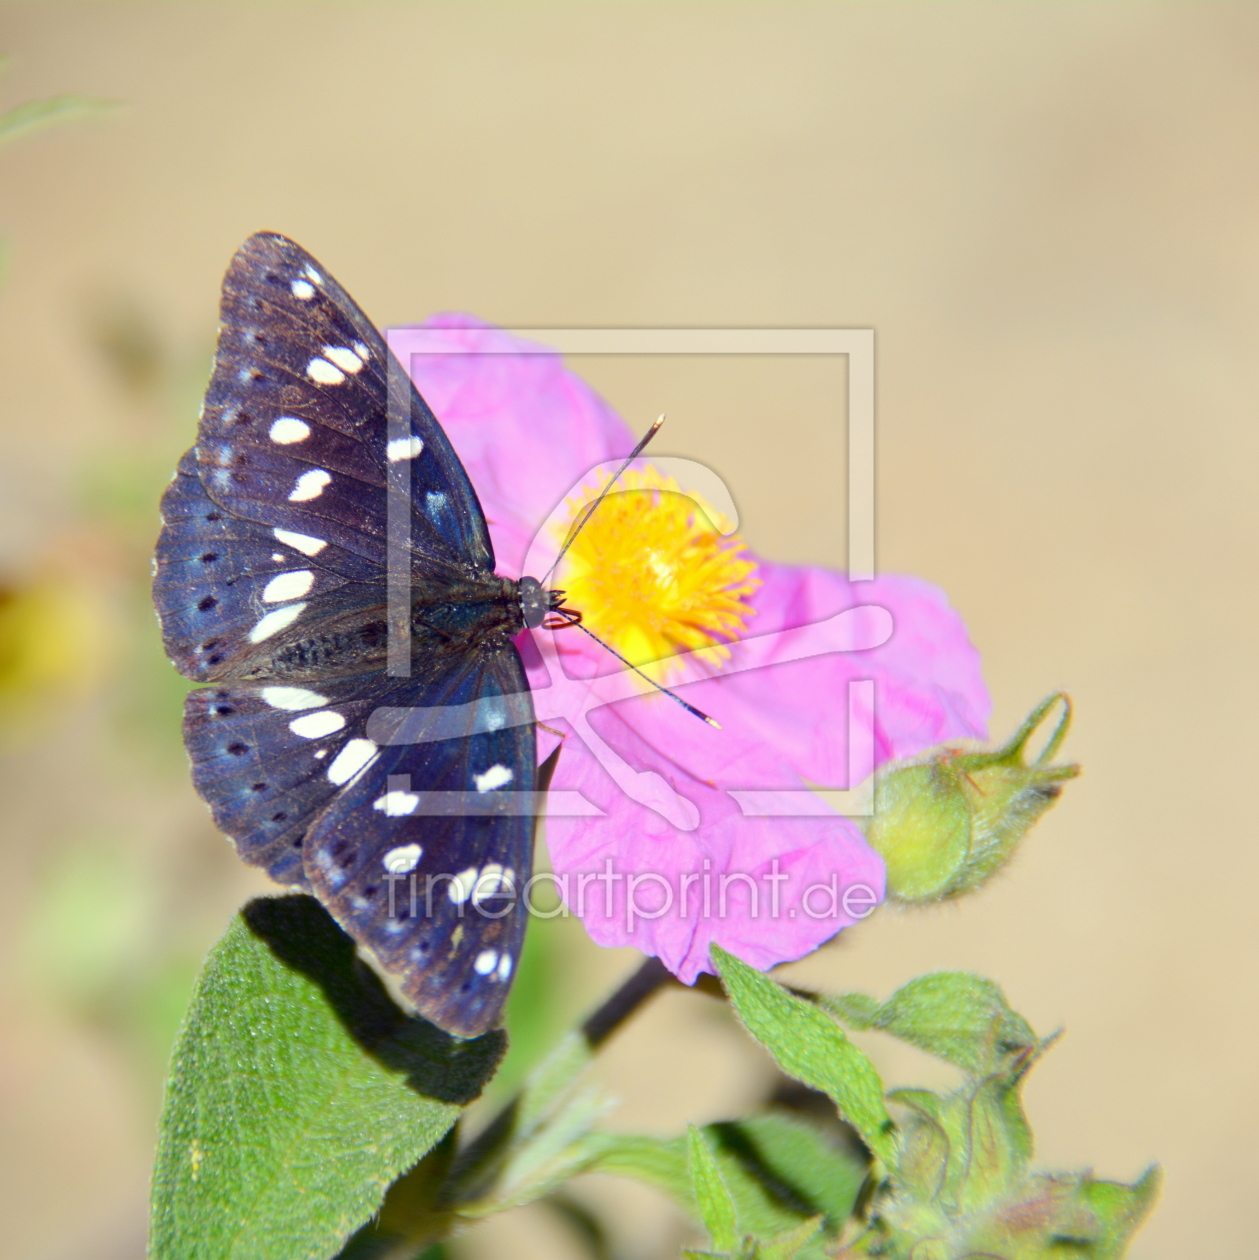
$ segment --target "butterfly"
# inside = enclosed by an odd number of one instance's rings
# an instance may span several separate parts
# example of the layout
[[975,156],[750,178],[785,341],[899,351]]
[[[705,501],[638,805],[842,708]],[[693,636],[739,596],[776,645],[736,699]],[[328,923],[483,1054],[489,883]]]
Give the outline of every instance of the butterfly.
[[499,577],[483,511],[464,468],[435,417],[353,299],[302,247],[278,234],[258,233],[236,252],[223,281],[219,340],[194,447],[184,455],[162,500],[153,592],[167,654],[181,674],[204,685],[187,696],[183,726],[195,787],[242,858],[283,884],[313,893],[354,940],[374,954],[419,1013],[456,1036],[475,1037],[499,1022],[523,941],[528,908],[517,894],[531,872],[538,770],[530,689],[514,639],[521,631],[580,619],[536,579]]

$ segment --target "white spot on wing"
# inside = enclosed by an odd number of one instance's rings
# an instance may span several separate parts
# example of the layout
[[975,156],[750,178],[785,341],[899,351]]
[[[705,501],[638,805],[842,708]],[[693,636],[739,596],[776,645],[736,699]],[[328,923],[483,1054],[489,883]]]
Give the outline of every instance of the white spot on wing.
[[269,430],[269,436],[272,441],[278,444],[290,444],[302,441],[310,435],[311,430],[309,425],[303,421],[294,417],[280,417],[273,422]]
[[453,878],[448,888],[448,896],[452,903],[459,905],[467,901],[472,892],[478,876],[478,869],[471,866]]
[[261,689],[261,696],[265,703],[274,708],[288,710],[301,710],[321,706],[327,703],[327,698],[313,691],[303,688],[287,686],[269,686]]
[[327,545],[326,540],[315,537],[278,528],[274,528],[273,533],[277,541],[291,547],[308,556],[314,556]]
[[314,580],[314,573],[310,570],[305,569],[278,574],[272,578],[265,587],[262,596],[263,601],[271,603],[282,602],[300,598],[309,592]]
[[513,961],[510,955],[503,953],[500,958],[496,973],[497,980],[504,981],[509,979],[511,975],[513,967]]
[[360,342],[356,342],[353,348],[355,352],[364,363],[370,359],[371,353],[368,347],[364,344]]
[[332,710],[321,710],[311,713],[302,715],[289,723],[289,729],[300,737],[308,739],[318,739],[342,729],[346,723],[344,717]]
[[396,462],[416,458],[424,449],[423,441],[417,436],[410,436],[390,440],[387,445],[386,453],[389,462]]
[[260,642],[292,624],[307,606],[305,601],[276,609],[268,613],[257,622],[247,636],[252,643]]
[[374,761],[379,754],[379,747],[370,740],[363,738],[350,739],[327,769],[327,777],[329,781],[338,786],[348,782]]
[[479,953],[474,962],[474,970],[479,974],[484,976],[493,971],[498,961],[498,956],[495,950],[486,950]]
[[316,284],[322,285],[323,279],[321,275],[310,265],[306,265],[304,269],[304,274],[308,280]]
[[373,808],[382,811],[389,817],[396,817],[409,815],[414,811],[420,799],[418,794],[396,789],[387,792],[373,803]]
[[363,361],[353,350],[347,347],[323,346],[323,355],[342,371],[348,374],[355,374],[364,366]]
[[514,773],[506,766],[498,764],[491,767],[482,773],[473,775],[473,780],[478,792],[483,793],[503,786],[511,781]]
[[445,493],[437,491],[427,491],[426,496],[426,510],[429,516],[433,518],[439,517],[447,507],[448,499]]
[[289,501],[301,502],[317,498],[331,481],[331,475],[324,469],[311,469],[298,477],[293,490],[288,497]]
[[499,863],[491,862],[482,869],[476,883],[472,896],[473,905],[479,907],[486,901],[498,895],[502,889],[514,894],[514,873],[510,868],[506,869]]
[[305,301],[310,299],[314,295],[315,291],[314,287],[306,280],[302,279],[297,279],[292,282],[291,287],[292,293],[301,300]]
[[327,385],[335,385],[341,383],[346,379],[344,373],[325,358],[315,357],[310,360],[307,366],[306,373],[311,380],[317,383]]
[[394,874],[405,874],[415,869],[423,853],[422,845],[413,843],[392,849],[386,853],[383,859],[383,864],[388,871]]

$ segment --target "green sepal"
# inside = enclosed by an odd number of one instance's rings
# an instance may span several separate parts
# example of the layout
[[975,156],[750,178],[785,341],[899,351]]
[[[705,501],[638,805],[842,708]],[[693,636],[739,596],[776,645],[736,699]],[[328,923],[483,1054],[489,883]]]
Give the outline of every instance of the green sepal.
[[1158,1197],[1162,1182],[1162,1172],[1158,1165],[1151,1165],[1137,1182],[1131,1185],[1110,1181],[1101,1181],[1088,1177],[1082,1179],[1079,1193],[1099,1226],[1090,1251],[1088,1260],[1117,1260],[1123,1253],[1128,1241],[1150,1213]]
[[388,1187],[437,1145],[494,1072],[506,1040],[498,1031],[470,1041],[456,1040],[423,1019],[407,1016],[392,1002],[379,979],[357,958],[353,943],[311,896],[256,899],[245,907],[207,959],[175,1048],[161,1121],[153,1188],[150,1254],[155,1260],[315,1260],[335,1255],[344,1241],[378,1209]]
[[736,1014],[752,1036],[768,1049],[784,1073],[828,1095],[881,1163],[889,1166],[895,1157],[894,1127],[884,1104],[882,1083],[870,1060],[816,1004],[789,992],[767,976],[713,944],[711,954]]
[[1024,1077],[1053,1039],[1039,1039],[1024,1019],[1010,1009],[997,985],[960,973],[941,973],[912,981],[882,1005],[860,994],[818,1000],[855,1027],[884,1029],[961,1067],[965,1078],[958,1089],[943,1095],[920,1089],[897,1089],[887,1097],[907,1112],[899,1126],[897,1157],[866,1206],[866,1231],[851,1241],[845,1255],[879,1257],[883,1260],[1035,1260],[1119,1260],[1131,1236],[1151,1208],[1158,1184],[1158,1170],[1152,1169],[1135,1185],[1096,1181],[1090,1175],[1034,1173],[1029,1169],[1034,1144],[1019,1095]]
[[907,1107],[911,1113],[900,1129],[901,1139],[896,1175],[897,1185],[920,1203],[934,1203],[945,1187],[953,1145],[948,1129],[941,1118],[942,1100],[927,1091],[906,1089],[890,1092],[888,1098]]

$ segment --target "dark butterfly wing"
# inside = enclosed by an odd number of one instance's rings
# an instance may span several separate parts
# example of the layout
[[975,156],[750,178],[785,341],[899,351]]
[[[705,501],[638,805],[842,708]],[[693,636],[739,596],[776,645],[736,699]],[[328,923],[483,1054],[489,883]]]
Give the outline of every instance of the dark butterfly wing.
[[196,440],[162,501],[163,529],[157,548],[154,593],[168,655],[183,674],[200,681],[249,675],[250,663],[270,651],[279,635],[333,620],[348,609],[385,605],[387,470],[405,460],[410,478],[412,572],[416,578],[493,572],[493,549],[477,497],[446,436],[415,388],[402,376],[404,436],[388,438],[388,353],[379,334],[341,287],[301,247],[274,233],[251,236],[234,258],[224,279],[219,342]]
[[240,853],[280,882],[313,890],[355,940],[370,947],[387,969],[401,976],[403,991],[422,1013],[456,1035],[475,1036],[498,1021],[527,924],[524,905],[515,895],[531,875],[536,753],[527,680],[514,645],[458,664],[402,681],[377,672],[310,687],[227,685],[196,690],[188,696],[184,728],[197,788]]
[[167,653],[180,672],[199,681],[242,673],[261,648],[273,648],[279,635],[290,626],[308,627],[346,603],[360,607],[384,606],[385,594],[380,566],[321,536],[241,518],[209,496],[202,482],[194,449],[185,454],[162,502],[163,526],[157,549],[154,594]]
[[[351,299],[304,250],[282,237],[260,233],[239,250],[224,280],[221,332],[195,448],[185,455],[163,501],[153,590],[168,654],[183,674],[214,685],[188,695],[184,729],[195,785],[243,857],[285,884],[312,889],[357,941],[371,947],[423,1013],[457,1035],[472,1036],[493,1025],[500,1014],[524,934],[524,911],[504,891],[530,874],[536,753],[527,682],[515,647],[492,637],[468,651],[416,656],[412,678],[393,678],[383,672],[387,496],[397,492],[401,464],[409,482],[410,568],[418,591],[452,583],[489,601],[503,596],[480,504],[453,449],[417,391],[394,369],[392,384],[405,415],[389,418],[390,361],[382,339]],[[412,911],[411,875],[417,879],[419,911]]]
[[[356,755],[372,759],[324,812],[306,840],[305,869],[315,893],[354,938],[368,945],[388,970],[401,976],[403,992],[425,1016],[457,1035],[474,1036],[498,1022],[520,953],[528,915],[521,892],[531,875],[537,756],[527,684],[517,651],[511,644],[434,685],[415,688],[441,713],[479,713],[477,734],[374,747],[374,741],[363,739]],[[415,738],[415,709],[410,710],[411,738]],[[495,713],[517,724],[496,724]]]

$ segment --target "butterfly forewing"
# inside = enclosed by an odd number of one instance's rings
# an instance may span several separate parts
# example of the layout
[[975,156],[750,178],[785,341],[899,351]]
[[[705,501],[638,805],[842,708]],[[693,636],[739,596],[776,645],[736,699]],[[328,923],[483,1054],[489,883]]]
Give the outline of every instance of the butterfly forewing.
[[299,619],[309,625],[311,605],[328,607],[340,597],[361,606],[384,602],[377,565],[318,536],[280,527],[270,527],[236,515],[206,494],[194,451],[187,452],[162,502],[163,528],[158,548],[154,592],[168,654],[180,672],[199,681],[231,675],[233,663],[260,651],[259,644],[274,646],[274,636]]
[[[535,786],[535,746],[527,683],[510,635],[521,627],[515,585],[496,578],[483,512],[462,465],[423,399],[394,365],[395,419],[389,417],[390,361],[382,338],[346,293],[299,245],[273,234],[258,234],[239,250],[224,279],[219,342],[197,436],[164,497],[153,592],[169,657],[188,678],[215,684],[188,696],[184,726],[196,786],[243,857],[287,885],[312,889],[356,940],[372,949],[424,1013],[458,1035],[475,1035],[496,1022],[518,957],[525,916],[503,891],[529,877],[534,819],[511,799]],[[414,628],[412,677],[385,675],[388,497],[407,487],[410,579],[415,600],[444,603],[435,620]],[[381,712],[412,714],[397,740],[371,734]],[[400,808],[413,795],[430,801],[410,813]],[[465,812],[446,807],[461,794],[471,803]],[[451,724],[450,713],[479,716]]]
[[[492,571],[493,555],[479,502],[449,442],[414,387],[405,381],[405,437],[389,440],[387,420],[388,360],[382,338],[344,292],[299,246],[280,237],[260,233],[239,250],[225,278],[218,349],[193,451],[163,500],[164,531],[158,547],[155,594],[169,656],[182,671],[200,680],[248,673],[243,661],[267,655],[281,630],[290,637],[333,616],[334,605],[323,598],[349,580],[373,587],[349,593],[339,607],[384,606],[388,469],[405,459],[411,488],[410,542],[413,575],[419,582],[444,574]],[[236,544],[228,553],[214,545],[226,532]]]

